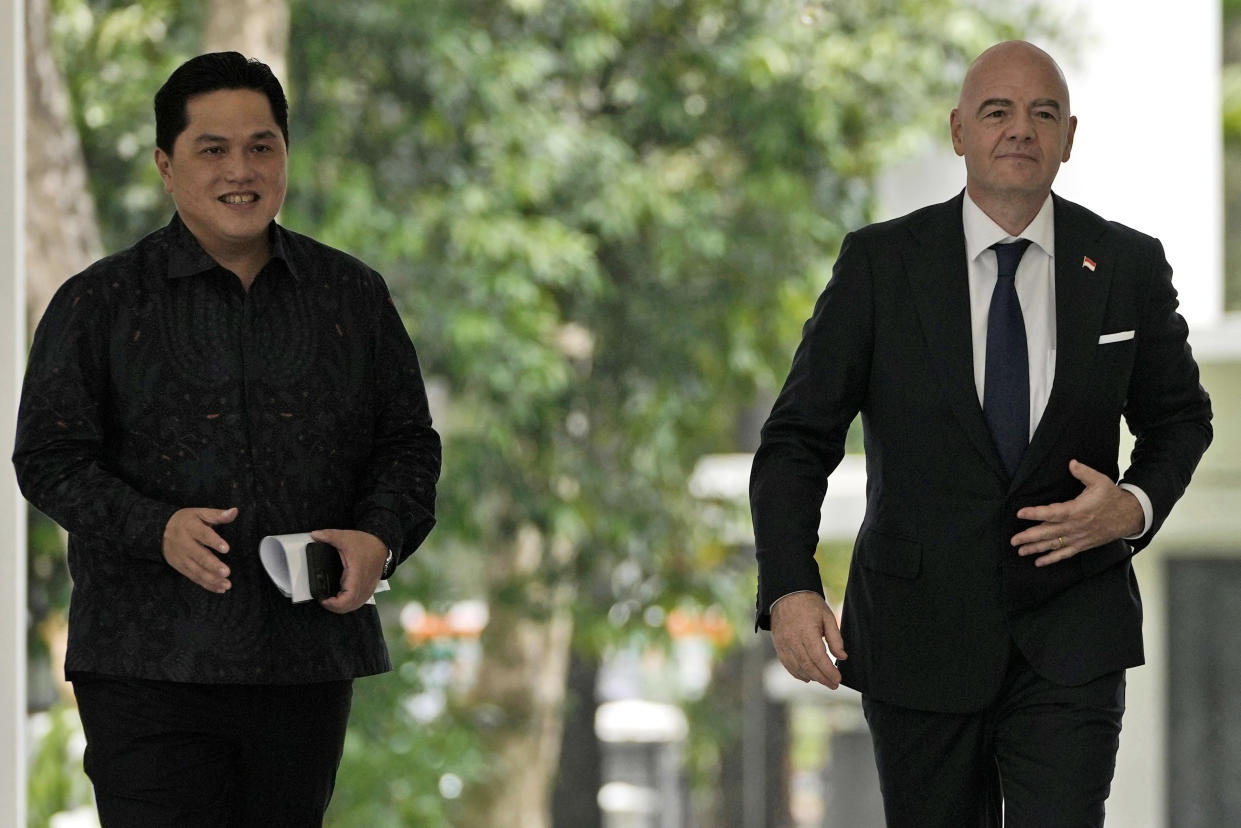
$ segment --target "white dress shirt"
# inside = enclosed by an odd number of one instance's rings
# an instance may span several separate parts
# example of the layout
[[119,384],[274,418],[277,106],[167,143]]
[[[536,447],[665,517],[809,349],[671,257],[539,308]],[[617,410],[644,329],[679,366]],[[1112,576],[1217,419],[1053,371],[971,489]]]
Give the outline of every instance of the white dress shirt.
[[1032,435],[1046,408],[1055,374],[1056,347],[1053,202],[1049,196],[1036,216],[1018,237],[1011,236],[983,212],[966,193],[964,200],[963,217],[969,284],[974,376],[979,403],[983,405],[987,334],[990,303],[997,279],[997,260],[995,251],[989,249],[992,244],[1026,239],[1031,242],[1019,263],[1015,278],[1015,283],[1026,333],[1030,384],[1029,430]]

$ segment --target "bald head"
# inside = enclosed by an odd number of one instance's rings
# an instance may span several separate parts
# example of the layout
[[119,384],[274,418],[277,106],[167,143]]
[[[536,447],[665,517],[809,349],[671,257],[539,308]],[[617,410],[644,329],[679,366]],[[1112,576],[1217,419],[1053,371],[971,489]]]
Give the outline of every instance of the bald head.
[[969,67],[963,81],[958,106],[967,100],[967,96],[976,96],[980,87],[985,87],[988,80],[1000,72],[1023,72],[1042,76],[1057,88],[1066,119],[1071,114],[1069,110],[1069,92],[1066,80],[1059,66],[1049,54],[1031,43],[1015,40],[998,43],[982,52]]
[[1048,53],[1024,41],[1007,41],[988,48],[970,66],[963,81],[958,106],[951,112],[950,125],[955,152],[965,158],[968,192],[972,200],[1005,229],[1014,234],[1021,231],[1044,204],[1061,163],[1069,160],[1077,119],[1070,113],[1068,88],[1063,73]]

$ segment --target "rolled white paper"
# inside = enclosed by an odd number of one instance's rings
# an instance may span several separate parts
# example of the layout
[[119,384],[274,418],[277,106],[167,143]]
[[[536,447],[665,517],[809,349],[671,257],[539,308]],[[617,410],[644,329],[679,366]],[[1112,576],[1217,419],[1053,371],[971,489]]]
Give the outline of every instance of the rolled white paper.
[[[305,546],[313,540],[308,532],[263,537],[259,551],[261,561],[270,578],[282,594],[296,603],[312,600],[306,564]],[[376,593],[388,590],[390,586],[386,580],[380,580],[376,589]],[[375,605],[374,594],[366,602]]]

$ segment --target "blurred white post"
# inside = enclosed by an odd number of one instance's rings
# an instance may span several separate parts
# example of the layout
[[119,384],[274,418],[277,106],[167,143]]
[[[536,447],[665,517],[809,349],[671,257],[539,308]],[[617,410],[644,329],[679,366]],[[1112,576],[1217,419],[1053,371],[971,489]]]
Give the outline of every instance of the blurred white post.
[[18,394],[25,358],[24,263],[24,134],[25,112],[24,77],[24,0],[0,1],[0,111],[9,114],[0,119],[0,329],[0,473],[0,825],[26,825],[25,685],[26,669],[25,635],[26,619],[26,511],[9,462],[12,452]]
[[1080,118],[1071,160],[1062,167],[1054,188],[1059,194],[1103,216],[1160,238],[1172,267],[1183,313],[1193,331],[1220,324],[1223,308],[1223,161],[1220,88],[1222,13],[1219,0],[1042,0],[1078,38],[1078,50],[1061,61],[1070,86],[1072,111]]

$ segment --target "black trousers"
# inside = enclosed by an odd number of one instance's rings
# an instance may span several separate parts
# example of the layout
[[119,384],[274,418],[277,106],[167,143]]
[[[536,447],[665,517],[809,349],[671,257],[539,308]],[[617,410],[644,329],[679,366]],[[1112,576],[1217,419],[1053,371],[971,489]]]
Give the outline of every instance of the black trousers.
[[986,710],[965,715],[912,710],[863,697],[863,707],[872,736],[888,828],[1096,828],[1104,823],[1104,805],[1113,778],[1124,704],[1124,671],[1115,672],[1078,687],[1059,686],[1040,677],[1020,655],[1015,652],[998,699]]
[[105,828],[151,828],[155,826],[218,828],[320,826],[333,791],[352,700],[351,680],[304,685],[215,685],[166,682],[78,673],[71,676],[87,741],[84,764],[95,790],[101,825]]

